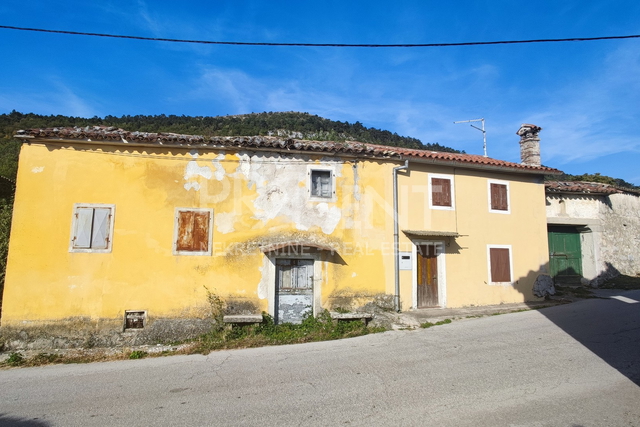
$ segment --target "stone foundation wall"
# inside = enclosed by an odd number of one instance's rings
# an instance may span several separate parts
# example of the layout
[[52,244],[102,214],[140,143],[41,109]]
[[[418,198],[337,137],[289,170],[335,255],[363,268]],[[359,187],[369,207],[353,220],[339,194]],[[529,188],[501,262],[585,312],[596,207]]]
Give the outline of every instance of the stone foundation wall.
[[187,339],[192,339],[211,330],[215,323],[212,318],[204,319],[164,318],[150,319],[142,329],[125,329],[121,319],[106,319],[92,320],[84,318],[73,318],[56,321],[50,321],[34,322],[0,327],[0,350],[8,351],[17,350],[43,350],[77,348],[110,347],[120,347],[178,342]]

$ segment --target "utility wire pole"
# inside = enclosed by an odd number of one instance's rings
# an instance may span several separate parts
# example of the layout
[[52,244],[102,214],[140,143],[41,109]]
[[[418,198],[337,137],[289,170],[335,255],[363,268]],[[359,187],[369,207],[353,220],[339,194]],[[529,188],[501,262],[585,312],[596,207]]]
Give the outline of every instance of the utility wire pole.
[[477,127],[472,124],[470,124],[470,126],[476,129],[481,131],[483,134],[483,145],[484,157],[488,157],[487,154],[486,132],[485,129],[485,120],[486,119],[482,118],[480,119],[476,119],[461,121],[455,121],[454,124],[464,123],[477,122],[481,121],[481,128]]

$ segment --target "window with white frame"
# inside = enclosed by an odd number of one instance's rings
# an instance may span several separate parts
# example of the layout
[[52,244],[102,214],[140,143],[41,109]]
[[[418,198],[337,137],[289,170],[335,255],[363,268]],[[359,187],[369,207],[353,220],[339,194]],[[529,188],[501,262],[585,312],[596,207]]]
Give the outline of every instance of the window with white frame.
[[488,245],[488,258],[489,280],[491,284],[509,284],[513,283],[513,274],[511,248],[511,245]]
[[176,208],[175,215],[175,222],[173,252],[176,255],[211,255],[212,251],[212,242],[213,210],[206,208]]
[[70,252],[91,252],[100,253],[111,252],[112,246],[112,241],[115,205],[105,204],[75,204],[73,210],[72,228],[71,239],[69,249]]
[[334,185],[333,172],[331,169],[313,168],[309,170],[310,180],[310,195],[312,199],[322,200],[326,199],[328,200],[333,198],[335,193]]
[[451,175],[429,174],[429,204],[431,209],[437,209],[454,210],[454,189],[453,178]]
[[488,185],[489,207],[490,212],[497,213],[503,213],[507,214],[510,213],[509,182],[505,181],[488,180]]

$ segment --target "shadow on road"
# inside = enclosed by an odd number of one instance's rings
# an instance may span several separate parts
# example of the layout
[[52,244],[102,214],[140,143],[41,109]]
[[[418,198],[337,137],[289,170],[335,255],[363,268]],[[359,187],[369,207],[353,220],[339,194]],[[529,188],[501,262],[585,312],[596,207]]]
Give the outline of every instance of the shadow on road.
[[607,298],[598,298],[583,300],[567,305],[539,310],[542,314],[573,338],[618,371],[640,386],[640,304],[632,301],[640,301],[640,292],[636,291],[632,293],[622,291],[614,294]]
[[42,420],[36,419],[27,419],[16,417],[9,416],[5,414],[0,414],[0,425],[7,427],[48,427],[52,425],[47,422]]

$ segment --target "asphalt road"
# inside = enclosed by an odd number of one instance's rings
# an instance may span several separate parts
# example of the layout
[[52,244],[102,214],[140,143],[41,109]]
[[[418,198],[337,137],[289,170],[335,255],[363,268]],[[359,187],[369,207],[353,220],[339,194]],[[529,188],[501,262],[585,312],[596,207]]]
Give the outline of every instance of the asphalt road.
[[81,365],[63,365],[0,371],[0,425],[5,426],[266,426],[270,425],[469,426],[640,426],[640,302],[640,291],[624,293],[622,299],[592,299],[546,309],[461,321],[428,329],[390,332],[341,341],[210,353],[206,356],[183,356]]

